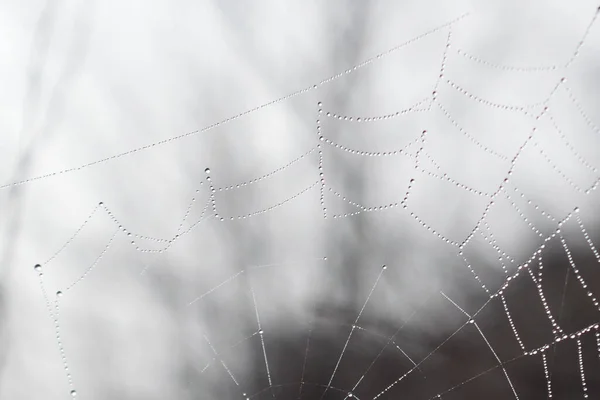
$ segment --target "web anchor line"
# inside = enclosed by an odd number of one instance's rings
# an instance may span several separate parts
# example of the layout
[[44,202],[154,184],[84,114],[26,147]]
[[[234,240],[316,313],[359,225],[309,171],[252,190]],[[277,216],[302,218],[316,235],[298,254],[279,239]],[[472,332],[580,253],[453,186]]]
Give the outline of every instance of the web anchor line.
[[344,71],[324,79],[318,83],[301,89],[229,117],[220,121],[196,130],[133,149],[75,167],[61,170],[16,182],[8,183],[0,186],[0,190],[6,189],[15,186],[25,185],[43,179],[78,171],[93,166],[106,163],[127,156],[131,155],[156,147],[212,130],[239,119],[248,115],[298,96],[307,93],[367,66],[415,42],[453,25],[465,18],[470,14],[467,12],[447,22],[429,30],[404,42],[374,56]]

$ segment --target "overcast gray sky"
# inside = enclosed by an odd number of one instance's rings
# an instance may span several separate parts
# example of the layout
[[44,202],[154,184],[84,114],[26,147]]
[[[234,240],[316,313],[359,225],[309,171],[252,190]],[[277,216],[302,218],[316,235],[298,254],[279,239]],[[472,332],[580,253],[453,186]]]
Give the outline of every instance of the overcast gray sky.
[[[600,177],[600,23],[594,1],[356,1],[153,1],[3,0],[0,9],[0,399],[68,399],[72,390],[82,399],[159,399],[324,398],[407,396],[426,399],[443,392],[445,398],[539,398],[547,388],[541,356],[524,356],[517,335],[528,351],[554,341],[550,314],[567,334],[597,323],[598,263],[577,221],[582,221],[591,240],[599,245],[597,181]],[[569,342],[564,364],[551,355],[556,391],[582,394],[575,342]],[[592,338],[582,341],[590,393],[600,393],[598,353]],[[538,270],[511,278],[543,243],[544,285]],[[510,277],[504,306],[498,295],[475,317],[477,329],[463,326]],[[560,230],[577,266],[570,265],[556,228]],[[545,312],[537,284],[543,287],[551,312]],[[503,370],[494,354],[503,362],[521,357]],[[456,331],[455,341],[436,349]],[[466,381],[496,366],[479,380]]]

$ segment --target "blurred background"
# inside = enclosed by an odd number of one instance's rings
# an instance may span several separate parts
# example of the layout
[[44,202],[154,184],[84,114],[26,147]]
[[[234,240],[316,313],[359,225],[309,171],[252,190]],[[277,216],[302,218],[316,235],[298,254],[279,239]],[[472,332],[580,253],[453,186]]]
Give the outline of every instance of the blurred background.
[[600,308],[598,185],[600,177],[600,30],[597,4],[592,1],[387,1],[152,1],[6,0],[0,3],[0,250],[0,399],[282,399],[481,399],[597,398],[600,394]]

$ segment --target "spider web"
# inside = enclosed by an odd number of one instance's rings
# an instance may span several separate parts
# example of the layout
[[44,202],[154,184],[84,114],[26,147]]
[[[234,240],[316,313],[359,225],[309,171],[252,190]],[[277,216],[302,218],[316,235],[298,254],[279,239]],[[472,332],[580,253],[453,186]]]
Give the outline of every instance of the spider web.
[[[62,244],[34,267],[53,328],[68,395],[95,399],[93,377],[81,377],[77,368],[87,362],[74,343],[89,332],[79,332],[68,321],[79,303],[95,296],[81,288],[99,278],[108,292],[124,272],[114,272],[121,256],[142,267],[136,273],[138,282],[150,282],[180,314],[178,325],[191,324],[193,335],[182,339],[191,365],[183,385],[198,398],[233,399],[363,399],[398,398],[447,399],[470,398],[593,398],[600,395],[599,253],[594,238],[596,191],[600,181],[597,160],[600,129],[570,84],[578,76],[571,72],[597,27],[598,8],[570,56],[560,65],[525,67],[501,65],[470,54],[452,36],[469,15],[459,17],[310,86],[198,130],[72,167],[6,184],[1,189],[44,182],[112,163],[130,164],[148,150],[230,124],[237,130],[256,114],[296,100],[313,105],[305,111],[313,133],[298,146],[295,158],[276,159],[272,168],[246,166],[232,174],[219,154],[201,168],[199,181],[178,221],[168,221],[169,236],[144,234],[121,208],[100,200]],[[360,98],[341,99],[334,85],[374,68],[377,74],[394,73],[396,66],[389,59],[412,48],[421,55],[420,42],[437,39],[427,92],[406,93],[398,104],[364,104]],[[507,104],[497,98],[512,98],[504,87],[481,91],[459,73],[467,67],[481,72],[498,71],[523,85],[534,81],[533,101]],[[335,241],[318,254],[306,250],[314,231],[294,228],[300,221],[317,226]],[[474,108],[486,126],[469,128],[460,107]],[[224,251],[216,237],[224,233],[244,247]],[[273,245],[256,233],[267,227],[285,238]],[[83,252],[91,261],[72,267],[72,257]],[[235,268],[223,268],[218,261],[228,256],[236,262]],[[171,274],[189,282],[186,290]],[[143,300],[138,301],[136,312],[144,312]],[[130,325],[116,316],[113,324]]]

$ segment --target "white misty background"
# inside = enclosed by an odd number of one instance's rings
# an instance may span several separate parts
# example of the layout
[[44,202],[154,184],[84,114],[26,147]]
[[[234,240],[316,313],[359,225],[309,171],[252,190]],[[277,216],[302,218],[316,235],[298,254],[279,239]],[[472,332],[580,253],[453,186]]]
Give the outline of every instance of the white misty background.
[[[362,157],[322,144],[326,184],[351,200],[369,208],[401,201],[411,178],[416,179],[405,210],[398,208],[333,219],[333,215],[356,212],[355,208],[325,189],[326,220],[320,202],[320,183],[284,205],[250,218],[230,220],[281,203],[319,180],[317,151],[258,183],[215,193],[216,208],[225,221],[209,216],[162,254],[139,253],[125,234],[118,232],[99,264],[60,299],[60,332],[75,390],[82,399],[230,399],[250,395],[269,386],[250,287],[254,289],[273,385],[297,381],[294,387],[254,398],[297,398],[309,325],[327,342],[322,362],[313,357],[314,379],[327,386],[349,330],[385,263],[387,267],[361,317],[372,329],[388,337],[419,308],[408,328],[421,333],[403,338],[404,350],[421,360],[466,320],[438,291],[442,290],[470,313],[481,307],[486,295],[454,250],[409,216],[411,211],[443,235],[460,243],[482,215],[487,200],[416,170],[411,157]],[[597,127],[600,122],[600,27],[596,22],[568,70],[561,67],[571,59],[598,7],[593,1],[373,1],[142,1],[3,1],[0,5],[0,176],[3,185],[77,167],[210,125],[315,84],[469,12],[454,25],[443,78],[437,85],[437,100],[466,131],[489,148],[511,157],[532,129],[533,119],[518,111],[492,108],[464,95],[445,82],[446,77],[475,96],[497,103],[519,106],[542,102],[563,76]],[[204,168],[217,188],[240,184],[277,170],[317,146],[317,118],[324,137],[353,149],[376,152],[401,149],[427,129],[426,149],[450,178],[491,194],[504,179],[508,167],[459,132],[437,107],[380,122],[354,123],[327,118],[325,111],[357,117],[395,113],[431,96],[439,76],[448,34],[446,26],[351,73],[211,129],[83,168],[0,190],[1,263],[0,268],[0,399],[68,399],[70,389],[34,264],[46,261],[62,247],[101,201],[125,229],[140,235],[168,239],[174,236],[192,198],[197,197],[181,230],[198,220],[211,194]],[[598,193],[579,194],[533,149],[526,150],[510,181],[558,219],[578,206],[592,237],[596,238]],[[92,266],[118,227],[100,208],[77,237],[43,269],[44,285],[51,300]],[[587,124],[561,88],[549,103],[553,117],[583,157],[599,168],[600,135]],[[489,219],[496,240],[521,263],[528,258],[539,239],[502,196]],[[459,383],[494,365],[490,353],[481,367],[473,359],[478,353],[455,351],[428,366],[427,381],[407,382],[404,391],[422,399],[453,386],[444,377],[467,363],[478,365],[455,380]],[[571,154],[547,120],[541,120],[539,143],[575,184],[586,189],[596,177]],[[363,361],[340,362],[340,376],[350,376],[349,382],[333,382],[347,391],[366,370],[382,343],[359,333],[347,350]],[[494,250],[478,236],[467,252],[479,275],[495,290],[503,273]],[[543,369],[540,363],[512,372],[523,398],[538,389],[527,386],[529,372],[544,389]],[[502,374],[474,391],[484,398],[512,396]],[[529,72],[499,69],[467,59],[456,48],[495,65],[560,68]],[[202,371],[214,356],[205,334],[238,380],[239,389],[219,362]],[[191,302],[246,267],[270,264],[236,277],[199,301]],[[368,399],[378,394],[393,380],[387,380],[362,388]],[[546,234],[556,228],[529,208],[531,218]],[[508,359],[519,351],[509,327],[506,336]],[[401,377],[407,367],[387,367],[389,376]],[[157,249],[163,244],[135,239],[142,248]],[[584,240],[573,233],[573,249],[586,249]],[[490,349],[465,337],[464,341],[485,353]],[[578,378],[576,358],[565,372]],[[528,304],[518,298],[513,303],[527,315]],[[548,342],[532,333],[530,347]],[[317,115],[317,101],[323,101],[323,114]],[[225,349],[251,335],[231,352]]]

